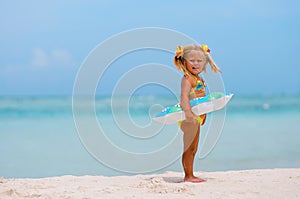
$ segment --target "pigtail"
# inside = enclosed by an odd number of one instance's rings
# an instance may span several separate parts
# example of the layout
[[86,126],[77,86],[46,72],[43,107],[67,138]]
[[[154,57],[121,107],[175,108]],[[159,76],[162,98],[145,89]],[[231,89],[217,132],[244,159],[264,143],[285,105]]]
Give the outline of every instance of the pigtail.
[[184,59],[183,54],[184,56],[184,50],[185,50],[183,46],[178,46],[173,60],[175,66],[178,70],[183,72],[184,74],[188,76],[192,74],[187,70],[187,69],[184,63]]
[[[203,44],[201,47],[204,52],[204,53],[206,57],[207,61],[211,67],[212,71],[215,73],[222,73],[222,72],[218,66],[216,64],[212,58],[211,59],[210,52],[211,52],[207,45]],[[206,72],[206,68],[205,66],[204,72]]]
[[218,67],[214,61],[209,54],[208,56],[207,54],[207,58],[209,65],[210,65],[212,70],[214,73],[219,73],[217,72],[221,73],[222,73],[222,72],[219,67]]
[[175,66],[179,71],[183,71],[183,64],[181,58],[177,58],[177,56],[175,56],[173,60]]

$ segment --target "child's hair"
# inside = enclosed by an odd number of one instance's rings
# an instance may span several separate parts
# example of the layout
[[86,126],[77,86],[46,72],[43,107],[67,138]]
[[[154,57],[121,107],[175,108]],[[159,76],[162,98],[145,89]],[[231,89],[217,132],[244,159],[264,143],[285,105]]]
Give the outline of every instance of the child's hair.
[[177,47],[177,49],[176,54],[174,58],[174,64],[176,68],[180,71],[183,71],[185,75],[190,76],[188,75],[192,75],[188,70],[186,67],[185,63],[185,59],[190,52],[194,50],[202,52],[203,56],[205,59],[204,72],[207,73],[206,69],[207,63],[209,63],[213,72],[216,73],[220,72],[221,74],[221,70],[219,68],[210,56],[210,49],[208,49],[207,45],[203,45],[201,46],[193,44],[191,44],[184,47],[180,46]]

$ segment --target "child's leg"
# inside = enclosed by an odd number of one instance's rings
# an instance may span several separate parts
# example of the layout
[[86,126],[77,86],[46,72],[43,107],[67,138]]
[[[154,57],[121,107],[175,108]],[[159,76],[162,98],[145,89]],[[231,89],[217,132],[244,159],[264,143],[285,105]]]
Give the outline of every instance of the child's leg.
[[184,133],[183,137],[184,147],[184,151],[182,157],[182,162],[185,174],[184,182],[204,182],[205,180],[198,178],[193,175],[193,170],[194,158],[198,148],[199,139],[200,135],[200,125],[199,123],[195,123],[183,121],[181,125],[181,128]]

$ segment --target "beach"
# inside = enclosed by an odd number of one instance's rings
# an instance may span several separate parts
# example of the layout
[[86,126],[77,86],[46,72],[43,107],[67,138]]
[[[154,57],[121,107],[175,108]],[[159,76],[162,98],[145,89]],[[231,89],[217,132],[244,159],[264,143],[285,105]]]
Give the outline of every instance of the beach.
[[[0,199],[147,199],[187,199],[191,198],[210,199],[265,199],[300,198],[300,70],[298,58],[300,29],[298,25],[300,1],[222,1],[217,3],[208,1],[99,1],[45,1],[0,1],[0,44]],[[180,125],[190,114],[190,110],[198,117],[205,113],[205,118],[197,130],[195,125]],[[198,177],[206,180],[202,183],[184,182],[191,170]],[[160,117],[166,113],[173,123],[168,123]],[[227,95],[233,96],[227,104],[222,99]],[[189,99],[198,98],[189,105]]]
[[196,175],[207,180],[207,182],[201,183],[182,183],[183,173],[177,172],[166,172],[162,174],[139,175],[129,176],[114,176],[110,177],[104,176],[66,176],[43,178],[0,178],[0,198],[54,198],[58,199],[63,198],[106,198],[150,198],[203,198],[207,199],[211,198],[215,199],[220,198],[270,198],[274,199],[278,198],[300,198],[300,168],[294,168],[284,169],[243,170],[237,171],[213,172],[197,172]]

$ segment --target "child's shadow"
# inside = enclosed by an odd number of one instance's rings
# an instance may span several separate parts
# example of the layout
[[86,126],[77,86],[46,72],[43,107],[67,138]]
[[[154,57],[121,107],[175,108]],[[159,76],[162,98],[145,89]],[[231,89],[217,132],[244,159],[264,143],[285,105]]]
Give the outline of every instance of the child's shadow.
[[181,177],[163,177],[163,180],[168,183],[183,183],[183,178]]
[[[183,183],[184,182],[182,177],[163,177],[163,180],[168,183]],[[206,180],[212,180],[215,178],[203,178]]]

